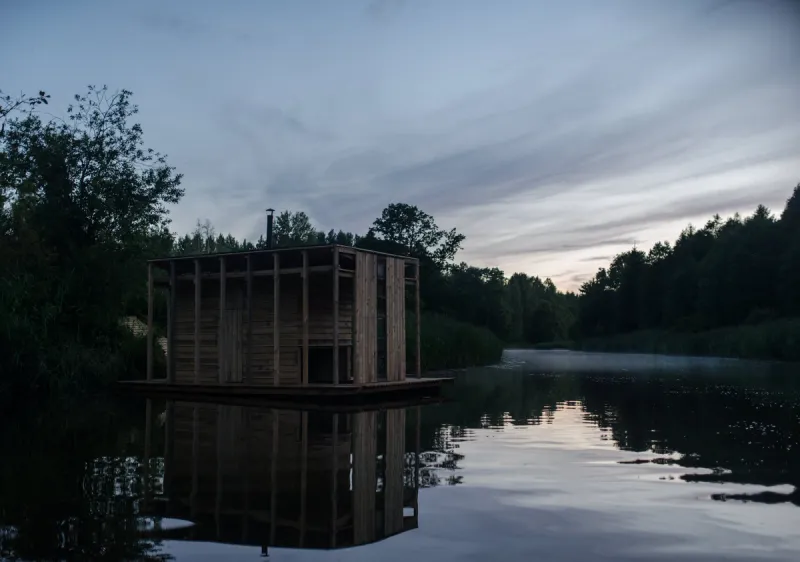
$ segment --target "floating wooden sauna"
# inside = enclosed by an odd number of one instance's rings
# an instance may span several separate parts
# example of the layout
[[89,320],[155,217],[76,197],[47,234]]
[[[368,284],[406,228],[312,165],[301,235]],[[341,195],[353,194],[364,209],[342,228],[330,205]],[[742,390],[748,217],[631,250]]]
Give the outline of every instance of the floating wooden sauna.
[[[160,531],[162,538],[251,545],[302,548],[342,548],[374,542],[418,527],[418,504],[420,408],[408,408],[339,413],[167,401],[163,411],[163,480],[154,477],[146,482],[142,513],[193,522],[192,527]],[[148,437],[157,426],[155,412],[148,399]],[[146,448],[144,466],[150,467],[151,451]]]
[[[379,253],[338,245],[327,245],[166,258],[149,261],[149,280],[147,381],[162,383],[162,387],[180,388],[222,393],[272,395],[299,393],[307,395],[345,392],[376,393],[402,388],[409,382],[425,387],[439,386],[443,379],[421,379],[419,324],[419,261],[413,258]],[[156,289],[167,289],[167,376],[156,378],[153,365],[153,298]],[[407,366],[406,339],[407,293],[413,301],[417,326],[411,367]],[[129,381],[128,386],[143,386]]]

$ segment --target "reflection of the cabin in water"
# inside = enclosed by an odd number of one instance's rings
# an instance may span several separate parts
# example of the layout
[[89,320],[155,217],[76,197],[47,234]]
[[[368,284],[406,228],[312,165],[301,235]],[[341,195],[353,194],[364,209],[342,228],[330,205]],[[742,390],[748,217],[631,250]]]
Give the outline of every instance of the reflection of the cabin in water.
[[[406,409],[344,413],[287,410],[199,403],[167,402],[164,419],[166,429],[163,502],[153,502],[152,507],[161,504],[162,515],[194,522],[193,527],[165,533],[172,538],[252,545],[308,548],[338,548],[374,542],[418,526],[417,509],[419,409],[408,409],[409,420],[407,436]],[[406,443],[414,447],[406,454]]]

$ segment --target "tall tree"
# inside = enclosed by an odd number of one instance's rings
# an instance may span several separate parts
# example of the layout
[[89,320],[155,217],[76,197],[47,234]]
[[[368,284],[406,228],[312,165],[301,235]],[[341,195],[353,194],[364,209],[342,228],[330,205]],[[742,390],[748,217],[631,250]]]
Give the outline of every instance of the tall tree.
[[383,210],[381,216],[375,220],[367,236],[388,242],[397,247],[403,254],[415,256],[419,258],[428,258],[441,267],[453,261],[463,242],[465,237],[454,229],[447,231],[441,229],[437,226],[433,217],[415,206],[402,203],[392,203]]
[[[64,119],[43,120],[35,111],[8,118],[0,142],[0,260],[4,265],[0,278],[0,334],[5,334],[4,349],[15,349],[15,353],[0,358],[4,374],[27,369],[25,384],[37,385],[37,375],[57,366],[61,372],[91,371],[81,351],[111,344],[109,336],[121,315],[143,290],[145,260],[158,245],[169,223],[166,205],[176,203],[182,197],[181,176],[167,164],[165,156],[144,147],[142,127],[131,121],[137,112],[128,90],[112,93],[105,88],[90,87],[85,95],[76,96]],[[109,365],[114,355],[106,349]]]
[[307,214],[303,212],[291,212],[288,210],[284,210],[275,217],[274,230],[273,229],[274,243],[275,247],[282,247],[299,245],[314,244],[318,243],[318,232],[313,226]]

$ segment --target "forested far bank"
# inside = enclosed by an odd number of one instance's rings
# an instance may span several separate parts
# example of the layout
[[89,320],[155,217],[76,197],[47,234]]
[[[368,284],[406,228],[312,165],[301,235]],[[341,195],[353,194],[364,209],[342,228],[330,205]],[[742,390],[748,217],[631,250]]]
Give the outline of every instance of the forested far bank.
[[573,335],[577,346],[585,349],[682,353],[770,359],[799,360],[800,330],[800,315],[800,184],[791,193],[779,217],[762,205],[750,216],[713,217],[701,228],[687,227],[673,244],[665,242],[656,244],[647,253],[635,248],[616,256],[608,268],[603,268],[580,289],[578,318]]

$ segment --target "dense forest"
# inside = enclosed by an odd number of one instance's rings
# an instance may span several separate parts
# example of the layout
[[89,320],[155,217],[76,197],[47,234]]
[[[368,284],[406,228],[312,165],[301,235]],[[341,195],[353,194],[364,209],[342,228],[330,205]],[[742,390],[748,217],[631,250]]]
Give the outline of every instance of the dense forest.
[[717,214],[701,228],[686,227],[674,244],[657,243],[646,253],[635,248],[616,256],[608,268],[603,268],[580,289],[578,320],[573,334],[585,340],[596,339],[596,347],[714,354],[799,360],[800,319],[800,188],[799,184],[791,194],[779,218],[760,205],[751,216],[744,218],[737,215],[724,220]]
[[[43,92],[31,97],[0,96],[0,341],[7,353],[0,355],[0,389],[62,390],[83,387],[85,383],[140,376],[145,344],[120,325],[121,318],[146,312],[146,260],[156,256],[263,248],[265,240],[248,241],[217,233],[207,220],[189,234],[172,233],[168,208],[182,199],[181,175],[168,164],[165,156],[143,145],[143,129],[132,121],[138,110],[129,93],[90,87],[86,94],[77,96],[62,119],[41,111],[50,98]],[[440,229],[433,217],[412,204],[390,203],[365,234],[318,230],[303,211],[282,211],[275,219],[275,242],[277,246],[334,243],[417,256],[422,262],[423,362],[426,369],[449,368],[498,361],[503,345],[533,345],[722,354],[800,359],[795,343],[800,337],[800,290],[800,185],[778,219],[762,206],[748,219],[715,217],[701,229],[687,228],[674,244],[658,243],[648,253],[635,249],[621,254],[575,294],[560,292],[549,279],[468,265],[456,259],[466,238],[455,230]]]

